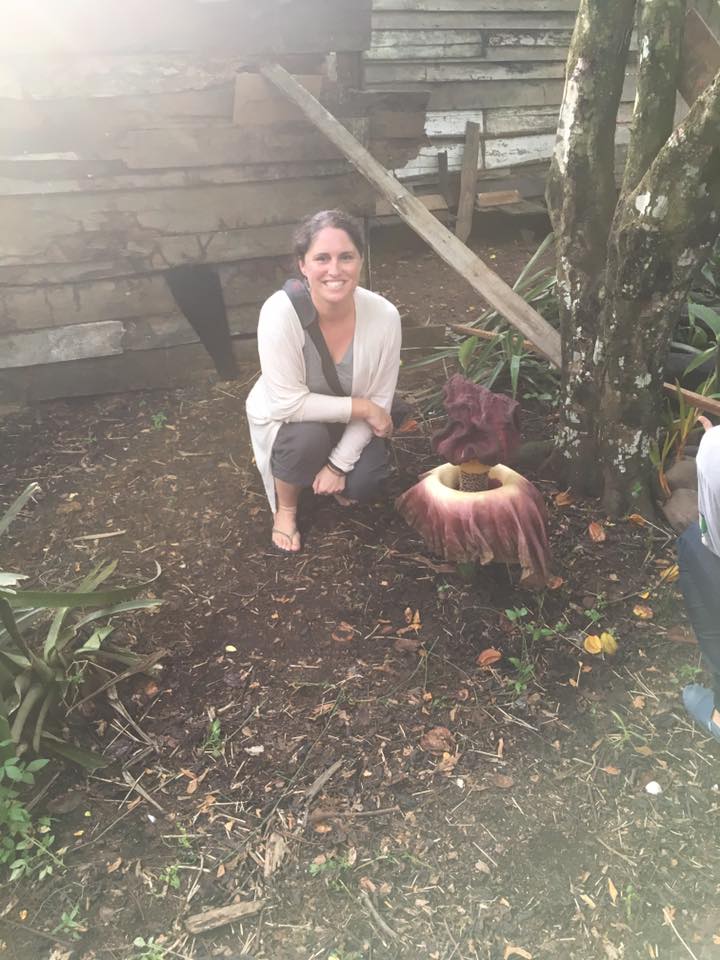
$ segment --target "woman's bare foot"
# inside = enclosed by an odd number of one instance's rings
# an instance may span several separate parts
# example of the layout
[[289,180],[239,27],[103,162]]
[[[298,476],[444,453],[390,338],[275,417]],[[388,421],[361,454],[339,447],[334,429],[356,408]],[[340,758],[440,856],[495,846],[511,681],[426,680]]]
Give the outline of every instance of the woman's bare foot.
[[275,515],[272,533],[272,541],[276,548],[286,553],[297,553],[301,547],[301,538],[296,524],[296,509],[279,506]]
[[344,507],[355,506],[359,502],[356,500],[350,499],[339,493],[335,493],[333,496],[338,504]]

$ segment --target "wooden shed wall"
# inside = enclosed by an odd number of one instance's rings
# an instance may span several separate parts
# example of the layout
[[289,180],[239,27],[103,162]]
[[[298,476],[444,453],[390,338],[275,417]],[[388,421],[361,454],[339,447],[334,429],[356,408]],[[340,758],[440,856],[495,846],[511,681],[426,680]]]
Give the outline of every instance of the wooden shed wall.
[[[566,58],[579,0],[373,0],[372,47],[364,55],[366,85],[370,88],[430,89],[426,132],[431,141],[414,159],[394,171],[401,179],[438,177],[438,152],[446,152],[450,172],[461,168],[466,121],[471,120],[481,125],[481,146],[479,164],[482,178],[503,180],[534,167],[537,189],[542,192],[542,175],[552,154],[559,109],[562,98]],[[619,114],[618,142],[626,141],[634,94],[632,78],[628,77]]]
[[214,264],[222,282],[232,333],[253,334],[259,305],[287,275],[291,228],[305,215],[322,207],[341,206],[363,217],[374,210],[374,192],[337,151],[255,73],[257,58],[272,55],[297,74],[386,162],[405,162],[423,135],[425,94],[351,94],[343,82],[343,57],[355,57],[370,44],[370,0],[133,0],[34,0],[4,0],[5,28],[0,38],[0,200],[3,228],[0,232],[0,402],[163,384],[187,378],[188,366],[212,364],[171,294],[162,271],[181,264]]

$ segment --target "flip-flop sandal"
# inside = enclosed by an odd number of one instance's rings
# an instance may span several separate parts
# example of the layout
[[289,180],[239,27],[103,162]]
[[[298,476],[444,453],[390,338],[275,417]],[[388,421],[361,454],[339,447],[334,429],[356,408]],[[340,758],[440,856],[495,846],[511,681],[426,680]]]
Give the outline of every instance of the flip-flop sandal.
[[[301,547],[296,550],[287,550],[279,546],[271,540],[271,546],[275,553],[285,556],[290,556],[300,554]],[[272,528],[272,535],[277,534],[286,539],[291,544],[297,532],[298,533],[297,529],[291,536],[278,528]]]
[[720,741],[720,726],[712,720],[712,715],[715,708],[714,695],[713,691],[699,684],[689,684],[682,691],[683,700],[686,710],[696,723],[712,736],[716,740]]

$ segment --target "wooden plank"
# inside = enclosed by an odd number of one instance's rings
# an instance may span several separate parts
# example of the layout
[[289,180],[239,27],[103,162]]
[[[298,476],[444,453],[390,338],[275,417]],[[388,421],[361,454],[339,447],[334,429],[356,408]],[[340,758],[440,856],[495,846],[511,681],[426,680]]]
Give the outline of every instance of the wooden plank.
[[572,30],[570,26],[566,29],[555,30],[541,29],[530,30],[523,26],[515,29],[498,30],[488,31],[486,37],[488,48],[500,48],[509,47],[513,49],[523,47],[534,49],[538,47],[558,47],[563,48],[567,51],[572,35]]
[[[88,281],[71,285],[63,284],[39,287],[0,287],[0,329],[9,332],[91,324],[97,321],[123,320],[151,315],[172,315],[178,313],[177,305],[162,274],[149,274]],[[288,258],[263,258],[222,265],[217,267],[227,308],[261,302],[283,285],[288,273]]]
[[30,332],[0,335],[0,355],[3,368],[15,368],[117,354],[122,352],[123,323],[115,321],[101,321],[89,324],[64,326]]
[[528,304],[445,227],[356,141],[341,124],[278,64],[268,64],[261,67],[261,72],[299,106],[312,122],[342,150],[353,164],[391,203],[400,216],[447,262],[482,296],[510,322],[537,345],[541,353],[558,367],[561,361],[559,334]]
[[160,170],[147,170],[116,174],[108,173],[114,166],[110,163],[99,166],[71,155],[54,155],[43,154],[9,158],[0,156],[0,196],[21,196],[143,190],[225,185],[283,180],[310,179],[339,176],[348,172],[349,166],[345,159],[307,161],[300,163],[269,163]]
[[[167,349],[128,352],[119,355],[5,370],[0,369],[0,403],[18,402],[32,404],[47,400],[76,396],[88,396],[136,390],[146,390],[179,386],[214,375],[213,363],[205,348],[199,344],[189,344]],[[257,349],[255,340],[234,340],[233,351],[238,360],[257,361]]]
[[365,60],[404,60],[442,58],[456,59],[461,58],[478,58],[483,56],[485,46],[483,34],[480,30],[437,30],[430,31],[416,30],[373,31],[371,49],[365,53]]
[[436,138],[441,137],[450,137],[456,139],[462,136],[466,128],[467,122],[471,121],[479,125],[482,133],[484,129],[484,112],[479,109],[476,110],[438,111],[428,111],[426,120],[425,129],[427,136]]
[[129,53],[161,53],[171,51],[213,51],[254,56],[293,53],[363,50],[369,46],[371,0],[265,0],[233,0],[225,3],[199,4],[191,0],[106,0],[94,4],[85,0],[63,0],[60,22],[57,0],[4,0],[0,53],[13,56],[54,54],[73,55],[89,51],[100,54]]
[[687,104],[691,105],[709,84],[720,67],[720,41],[696,9],[687,10],[681,56],[678,90]]
[[476,209],[481,210],[490,209],[502,205],[510,204],[522,200],[521,195],[518,189],[510,189],[488,192],[481,192],[476,195],[475,202]]
[[[426,194],[424,195],[417,195],[417,199],[422,203],[425,208],[433,212],[440,211],[445,211],[449,208],[447,202],[441,194]],[[375,217],[395,216],[395,211],[391,203],[385,197],[378,197],[376,201],[375,212]]]
[[358,174],[350,173],[342,176],[271,182],[139,191],[121,191],[109,194],[72,194],[5,198],[3,202],[3,229],[0,233],[0,266],[22,263],[75,262],[95,256],[106,258],[127,253],[130,238],[157,238],[162,235],[199,234],[294,222],[319,209],[337,206],[359,215],[372,212],[374,201],[371,190]]
[[455,234],[464,244],[470,235],[474,208],[480,147],[480,140],[481,130],[480,125],[468,120],[466,127],[466,133],[464,146]]
[[555,29],[572,31],[576,17],[574,12],[555,12],[551,13],[503,10],[495,12],[485,12],[437,11],[425,12],[413,10],[382,12],[374,8],[372,22],[373,30],[381,31],[396,30],[514,30],[550,30]]
[[473,60],[464,62],[432,62],[426,63],[404,62],[366,62],[366,83],[371,84],[382,82],[395,84],[411,82],[418,83],[438,83],[515,80],[520,79],[524,82],[530,80],[558,79],[564,76],[565,62],[534,62],[520,65]]
[[554,149],[556,136],[554,131],[553,133],[506,138],[488,139],[484,141],[484,164],[487,169],[510,166],[514,167],[518,165],[551,158]]
[[664,390],[667,395],[677,397],[679,393],[690,407],[691,406],[720,417],[720,401],[709,398],[697,393],[666,382],[662,385]]
[[513,109],[499,108],[485,111],[485,130],[488,137],[494,137],[522,133],[545,133],[555,131],[557,127],[559,112],[559,107],[555,105],[546,107],[537,106],[528,108],[517,108]]
[[446,11],[458,12],[481,13],[489,11],[518,11],[524,15],[528,9],[545,12],[567,11],[576,12],[579,5],[578,0],[373,0],[373,12],[388,11],[427,11],[431,13]]
[[[244,127],[264,126],[284,124],[297,124],[303,116],[296,106],[280,96],[261,75],[250,73],[241,73],[236,76],[235,82],[233,112],[232,116],[233,122]],[[317,97],[321,96],[323,81],[322,76],[302,75],[297,79]]]
[[502,46],[486,47],[485,58],[490,62],[507,62],[521,64],[539,61],[553,61],[566,63],[568,51],[567,46],[530,46],[520,45],[512,46]]

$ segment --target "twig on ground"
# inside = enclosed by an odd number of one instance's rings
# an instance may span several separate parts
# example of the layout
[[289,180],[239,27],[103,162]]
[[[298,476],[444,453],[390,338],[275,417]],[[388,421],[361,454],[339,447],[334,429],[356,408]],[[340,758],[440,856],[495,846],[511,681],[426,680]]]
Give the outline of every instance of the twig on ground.
[[399,935],[389,926],[379,913],[372,902],[366,890],[360,890],[360,896],[367,910],[370,914],[372,918],[382,932],[392,939],[396,940],[400,939]]

